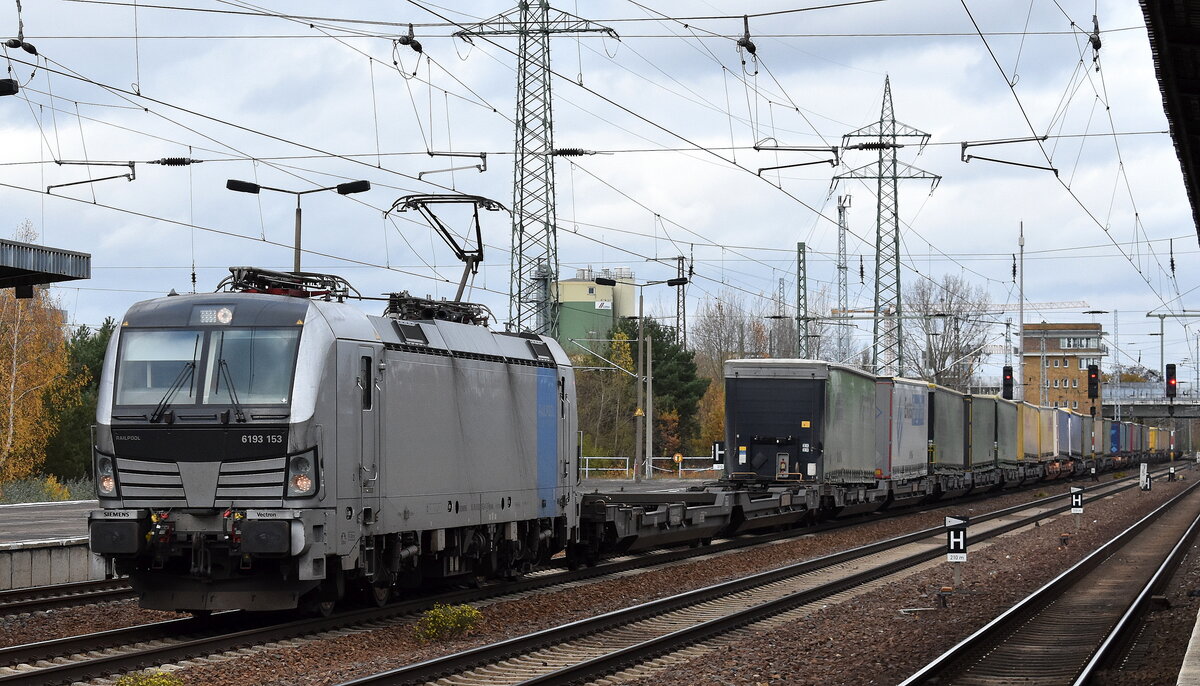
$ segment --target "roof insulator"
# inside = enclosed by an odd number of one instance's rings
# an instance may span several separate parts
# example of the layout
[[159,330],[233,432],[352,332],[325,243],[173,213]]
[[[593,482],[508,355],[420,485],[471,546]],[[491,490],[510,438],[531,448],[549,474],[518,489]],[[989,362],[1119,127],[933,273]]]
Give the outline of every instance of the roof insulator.
[[184,166],[201,163],[204,160],[198,160],[190,158],[178,157],[168,157],[157,160],[148,162],[151,164],[157,164],[165,166]]

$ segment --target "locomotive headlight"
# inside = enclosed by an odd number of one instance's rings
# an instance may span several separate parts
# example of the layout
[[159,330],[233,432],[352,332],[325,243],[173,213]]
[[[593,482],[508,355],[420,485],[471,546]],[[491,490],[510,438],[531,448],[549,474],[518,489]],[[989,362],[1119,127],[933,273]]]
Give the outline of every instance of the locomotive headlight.
[[97,486],[99,496],[116,496],[116,484],[113,461],[111,457],[103,455],[99,455],[96,460]]
[[288,464],[287,497],[303,497],[316,495],[318,484],[315,469],[315,452],[309,452],[291,457]]

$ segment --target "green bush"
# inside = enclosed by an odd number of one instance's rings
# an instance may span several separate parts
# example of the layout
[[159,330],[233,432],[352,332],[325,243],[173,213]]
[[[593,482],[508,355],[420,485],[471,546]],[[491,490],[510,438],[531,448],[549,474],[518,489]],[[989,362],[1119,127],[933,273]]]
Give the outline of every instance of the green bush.
[[182,686],[183,682],[181,678],[170,673],[158,671],[160,672],[139,672],[127,674],[118,679],[115,686]]
[[451,606],[439,603],[424,613],[414,626],[414,633],[419,641],[425,642],[456,637],[467,633],[476,627],[482,619],[482,614],[476,609],[468,605],[461,605]]
[[36,476],[0,484],[0,503],[9,504],[17,503],[48,502],[71,500],[88,500],[96,498],[91,478],[60,481],[53,476]]

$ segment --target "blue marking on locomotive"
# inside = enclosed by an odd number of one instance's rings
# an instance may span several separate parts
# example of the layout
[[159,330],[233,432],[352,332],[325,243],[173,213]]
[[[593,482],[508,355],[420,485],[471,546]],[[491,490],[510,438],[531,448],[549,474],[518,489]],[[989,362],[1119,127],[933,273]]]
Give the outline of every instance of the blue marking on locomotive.
[[557,511],[555,500],[555,489],[558,485],[557,476],[558,459],[557,450],[557,370],[548,368],[537,368],[537,425],[536,429],[537,477],[538,496],[544,503],[540,510],[540,516],[553,516]]

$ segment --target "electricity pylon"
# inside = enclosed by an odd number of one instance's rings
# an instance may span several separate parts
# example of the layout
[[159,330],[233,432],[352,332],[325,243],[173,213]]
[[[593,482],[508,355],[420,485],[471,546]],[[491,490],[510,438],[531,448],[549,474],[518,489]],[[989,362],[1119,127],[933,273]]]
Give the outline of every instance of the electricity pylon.
[[565,12],[551,9],[547,0],[523,0],[518,7],[455,33],[456,37],[515,35],[519,38],[517,57],[517,91],[510,292],[509,325],[518,331],[529,330],[540,334],[557,335],[557,311],[552,287],[557,277],[558,268],[555,206],[553,125],[551,96],[550,35],[604,32],[616,38],[614,31]]
[[[926,179],[932,182],[931,193],[941,177],[896,160],[896,151],[903,145],[897,142],[900,138],[917,138],[922,146],[929,140],[929,134],[895,120],[889,78],[886,78],[880,120],[844,135],[843,149],[878,150],[877,161],[838,176],[834,179],[877,179],[876,273],[874,297],[875,320],[872,353],[872,365],[877,375],[898,375],[904,372],[904,364],[901,325],[903,318],[899,255],[898,180],[903,179]],[[851,145],[854,138],[867,140]]]

